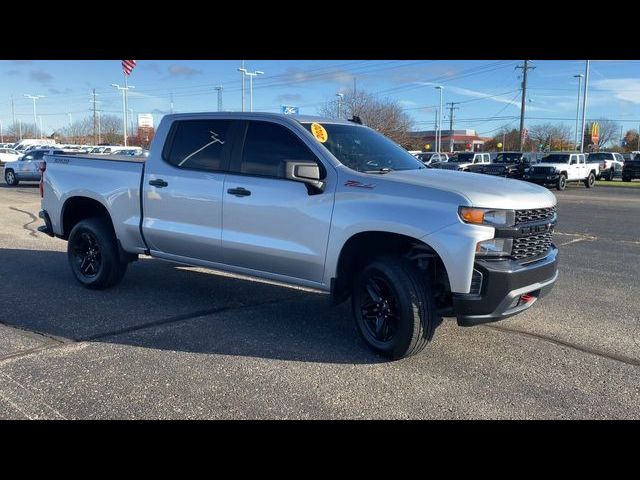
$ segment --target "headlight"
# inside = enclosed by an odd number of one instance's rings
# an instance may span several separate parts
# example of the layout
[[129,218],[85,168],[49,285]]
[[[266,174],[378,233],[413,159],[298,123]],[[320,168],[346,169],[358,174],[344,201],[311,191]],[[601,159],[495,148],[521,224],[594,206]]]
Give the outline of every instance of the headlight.
[[459,207],[459,217],[466,223],[493,226],[513,226],[515,223],[515,210],[493,209],[466,207]]
[[479,256],[501,256],[510,255],[512,250],[513,240],[510,238],[495,238],[493,239],[484,241],[477,243],[476,250],[476,254]]

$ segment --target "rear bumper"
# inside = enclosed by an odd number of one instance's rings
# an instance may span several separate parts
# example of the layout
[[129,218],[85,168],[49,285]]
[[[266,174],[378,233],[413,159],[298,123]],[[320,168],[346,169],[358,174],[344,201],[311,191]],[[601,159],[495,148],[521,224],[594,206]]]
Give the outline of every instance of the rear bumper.
[[469,326],[501,320],[517,314],[529,308],[538,300],[550,292],[558,276],[557,261],[558,250],[554,246],[547,256],[530,264],[523,265],[515,261],[497,261],[477,260],[473,268],[482,274],[482,285],[479,294],[453,294],[453,306],[459,326]]
[[40,226],[37,229],[37,230],[51,237],[54,237],[54,233],[51,222],[50,218],[46,210],[41,210],[39,213],[39,217],[44,220],[45,224],[46,225]]

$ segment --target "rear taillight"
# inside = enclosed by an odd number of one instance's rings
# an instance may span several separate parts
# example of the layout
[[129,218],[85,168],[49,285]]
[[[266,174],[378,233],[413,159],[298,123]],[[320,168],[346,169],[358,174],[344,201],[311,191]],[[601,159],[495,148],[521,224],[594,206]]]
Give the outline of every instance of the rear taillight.
[[39,166],[39,171],[40,169],[41,176],[39,184],[39,189],[41,198],[43,198],[44,194],[44,174],[46,170],[46,161],[42,161]]

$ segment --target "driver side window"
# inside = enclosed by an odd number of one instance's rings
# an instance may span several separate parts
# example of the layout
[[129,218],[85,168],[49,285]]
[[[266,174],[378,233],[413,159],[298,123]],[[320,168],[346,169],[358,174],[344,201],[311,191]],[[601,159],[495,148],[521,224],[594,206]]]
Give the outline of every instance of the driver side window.
[[574,165],[578,163],[578,160],[576,156],[574,155],[571,156],[570,165]]

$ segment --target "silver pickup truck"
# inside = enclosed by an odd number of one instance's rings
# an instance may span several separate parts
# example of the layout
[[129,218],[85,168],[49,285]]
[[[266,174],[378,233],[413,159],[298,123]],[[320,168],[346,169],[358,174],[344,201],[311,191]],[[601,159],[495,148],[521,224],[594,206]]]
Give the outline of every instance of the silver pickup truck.
[[330,293],[337,304],[350,298],[357,331],[374,351],[396,360],[423,350],[443,316],[455,316],[460,325],[472,325],[506,318],[528,308],[551,289],[557,277],[557,250],[551,240],[556,218],[556,197],[545,188],[516,180],[430,169],[395,143],[371,129],[352,121],[261,113],[204,113],[166,115],[159,125],[148,158],[50,155],[41,166],[42,232],[67,240],[69,265],[78,282],[91,289],[112,287],[121,280],[128,265],[142,254],[164,260],[249,275]]

